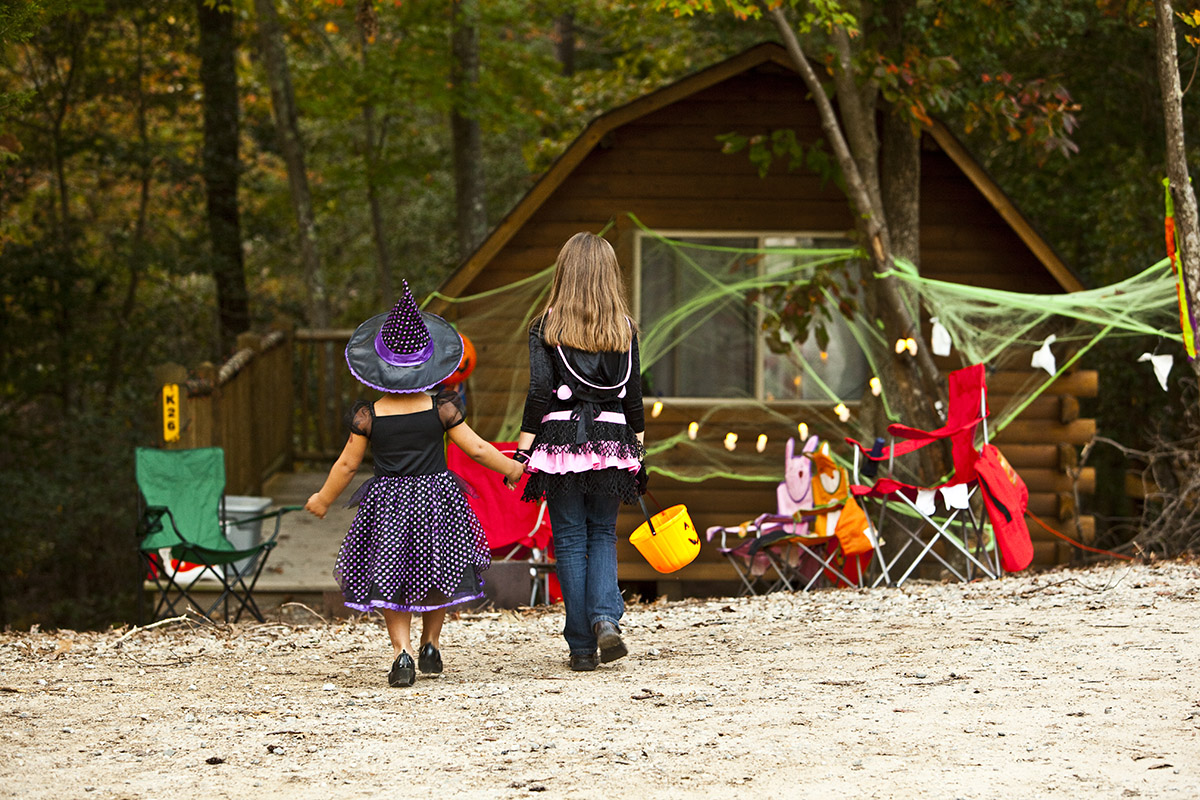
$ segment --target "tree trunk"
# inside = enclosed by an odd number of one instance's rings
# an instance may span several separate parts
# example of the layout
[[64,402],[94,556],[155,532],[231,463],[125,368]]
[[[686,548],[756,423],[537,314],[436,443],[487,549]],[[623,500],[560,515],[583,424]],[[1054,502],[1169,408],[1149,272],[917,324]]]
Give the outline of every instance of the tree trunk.
[[880,147],[876,123],[876,90],[870,82],[859,87],[853,64],[854,57],[853,44],[843,28],[834,30],[833,39],[838,53],[833,78],[839,115],[841,120],[840,127],[870,202],[870,209],[876,216],[881,227],[890,231],[881,196],[879,159]]
[[[391,272],[391,261],[384,223],[379,184],[379,158],[382,136],[377,130],[374,104],[369,100],[363,104],[362,113],[364,133],[364,157],[367,197],[377,261],[377,289],[380,296],[380,307],[387,306],[395,301]],[[368,74],[368,50],[376,35],[378,26],[373,0],[360,0],[356,21],[360,37],[360,51],[364,74]]]
[[[825,93],[782,9],[778,6],[768,12],[779,31],[794,65],[804,81],[817,105],[823,131],[843,174],[858,230],[869,258],[862,271],[878,317],[883,321],[885,342],[912,336],[918,343],[917,356],[882,354],[894,388],[892,397],[906,424],[927,429],[937,428],[941,423],[931,398],[939,398],[945,408],[945,392],[937,369],[919,326],[909,313],[894,278],[874,276],[892,267],[892,248],[889,231],[880,204],[875,202],[844,136],[829,98]],[[922,478],[933,481],[945,472],[943,460],[935,448],[922,448]],[[878,187],[878,174],[872,177]]]
[[200,78],[203,94],[204,136],[202,170],[206,188],[206,207],[219,322],[219,348],[222,355],[232,352],[237,336],[250,328],[249,307],[245,276],[238,201],[239,167],[239,117],[233,11],[222,11],[203,0],[196,0],[199,34]]
[[880,171],[881,199],[887,221],[894,255],[902,257],[919,266],[920,258],[919,210],[920,204],[920,134],[913,131],[911,123],[889,108],[882,122]]
[[[914,130],[911,121],[903,117],[896,108],[887,107],[882,122],[880,169],[880,189],[881,203],[890,233],[893,252],[919,266],[920,180],[920,132]],[[903,20],[915,4],[915,0],[890,0],[886,5],[887,16],[882,32],[886,38],[888,50],[897,55],[902,54],[904,45]]]
[[[1175,208],[1175,219],[1179,242],[1178,256],[1187,293],[1190,317],[1195,320],[1200,309],[1200,216],[1195,193],[1190,181],[1187,159],[1173,10],[1170,0],[1155,0],[1157,59],[1158,74],[1163,103],[1166,137],[1167,172]],[[1200,359],[1191,361],[1193,370],[1200,377]]]
[[[117,319],[129,320],[136,306],[139,283],[146,264],[145,240],[151,196],[153,155],[148,133],[146,84],[145,77],[145,22],[135,17],[136,46],[134,67],[135,71],[137,146],[139,150],[138,173],[139,194],[136,220],[131,239],[128,259],[129,277]],[[103,402],[107,405],[111,404],[118,387],[125,376],[121,367],[125,351],[126,332],[122,326],[115,326],[107,360],[108,365],[104,381]]]
[[[885,107],[882,116],[878,164],[881,205],[888,230],[893,254],[905,258],[919,266],[920,184],[920,134],[914,131],[911,122],[891,107]],[[890,0],[881,30],[888,50],[898,54],[903,50],[903,20],[913,4],[911,0]],[[873,429],[875,435],[883,435],[887,422],[880,407]],[[947,447],[941,455],[943,464],[949,464],[949,452]],[[896,386],[888,385],[889,395],[896,390]]]
[[299,133],[294,96],[281,28],[273,0],[253,0],[257,15],[263,61],[271,93],[273,113],[278,141],[286,166],[293,207],[298,226],[300,253],[308,296],[309,323],[316,328],[328,328],[330,318],[329,303],[317,240],[312,200],[306,172],[304,145]]
[[455,177],[457,228],[460,260],[468,257],[483,240],[487,233],[487,224],[481,136],[476,95],[479,77],[478,0],[454,0],[454,18],[452,38],[452,62],[451,79],[454,97],[451,121]]
[[576,41],[574,23],[575,16],[573,10],[568,10],[559,15],[555,20],[555,51],[556,57],[560,64],[563,75],[569,77],[575,75],[575,61]]
[[86,40],[87,25],[85,21],[79,24],[77,35],[71,37],[70,55],[51,67],[44,86],[38,86],[40,91],[57,83],[59,96],[46,103],[50,126],[50,148],[56,200],[50,204],[51,227],[57,237],[55,258],[60,262],[60,268],[52,278],[59,302],[54,311],[58,326],[56,390],[64,415],[73,410],[76,399],[83,396],[74,379],[75,366],[72,310],[76,304],[73,296],[77,264],[74,255],[74,224],[70,200],[72,193],[68,185],[67,164],[71,145],[64,129],[67,115],[74,99],[73,90],[77,79],[84,70],[83,61],[87,52],[83,45]]

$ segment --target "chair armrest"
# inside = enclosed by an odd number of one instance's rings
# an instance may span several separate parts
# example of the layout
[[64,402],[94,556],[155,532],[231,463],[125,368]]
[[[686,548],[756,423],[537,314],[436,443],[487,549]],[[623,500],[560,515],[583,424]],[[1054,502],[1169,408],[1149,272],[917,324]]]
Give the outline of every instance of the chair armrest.
[[146,506],[142,510],[138,520],[136,531],[139,539],[143,538],[147,535],[163,530],[162,517],[169,514],[169,509],[165,506]]
[[875,446],[869,447],[850,437],[845,437],[845,442],[856,448],[861,454],[863,458],[873,461],[882,461],[891,457],[891,448],[887,447],[882,447],[876,448]]
[[163,516],[170,520],[169,533],[176,539],[174,543],[160,543],[154,548],[173,546],[177,543],[184,543],[185,541],[179,532],[170,508],[166,506],[146,506],[139,515],[136,532],[140,544],[148,537],[161,532],[168,531],[168,527],[162,523]]
[[906,439],[923,440],[932,440],[948,438],[963,431],[971,429],[979,425],[984,418],[978,417],[956,426],[946,426],[930,431],[926,431],[898,423],[889,424],[887,431],[892,435]]
[[275,517],[275,528],[272,534],[264,540],[264,544],[274,542],[278,536],[281,525],[282,516],[287,513],[303,510],[303,506],[292,505],[282,507],[265,513],[253,516],[240,518],[230,518],[222,519],[222,526],[226,531],[230,527],[250,522],[255,522]]
[[257,521],[274,517],[280,517],[286,513],[303,510],[303,506],[285,506],[278,509],[261,514],[249,517],[240,517],[236,519],[225,519],[222,523],[229,524],[238,524]]

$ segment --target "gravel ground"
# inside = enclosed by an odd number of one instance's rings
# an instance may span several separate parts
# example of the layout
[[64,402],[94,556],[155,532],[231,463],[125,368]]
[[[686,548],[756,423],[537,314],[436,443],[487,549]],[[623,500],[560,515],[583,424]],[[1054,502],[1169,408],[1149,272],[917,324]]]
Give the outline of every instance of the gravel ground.
[[327,622],[303,606],[288,606],[267,623],[217,626],[192,620],[106,632],[34,631],[0,633],[0,798],[372,798],[409,795],[448,798],[746,797],[1015,798],[1199,797],[1200,776],[1200,563],[1178,561],[1054,571],[970,584],[911,583],[900,589],[848,590],[633,605],[622,623],[631,655],[588,674],[569,672],[556,608],[461,614],[448,620],[442,641],[446,672],[401,690],[385,685],[391,650],[378,617]]

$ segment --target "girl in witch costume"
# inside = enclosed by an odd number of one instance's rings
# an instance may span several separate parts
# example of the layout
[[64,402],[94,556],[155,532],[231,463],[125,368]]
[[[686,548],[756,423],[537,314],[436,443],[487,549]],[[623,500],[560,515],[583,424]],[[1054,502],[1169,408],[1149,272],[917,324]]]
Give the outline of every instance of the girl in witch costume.
[[529,328],[530,377],[516,459],[526,461],[529,478],[522,499],[533,503],[545,497],[551,522],[557,572],[565,607],[564,636],[568,644],[570,669],[587,672],[627,654],[618,626],[625,606],[618,587],[615,522],[620,502],[634,503],[645,489],[644,424],[637,331],[627,311],[619,265],[610,243],[594,234],[578,232],[560,250],[546,309]]
[[[481,573],[491,565],[485,534],[445,461],[444,434],[476,461],[514,481],[519,480],[524,468],[474,433],[465,421],[458,394],[452,391],[428,394],[458,367],[463,351],[462,339],[448,322],[434,315],[419,311],[406,282],[403,295],[390,312],[374,316],[358,327],[345,350],[349,369],[358,381],[385,394],[374,402],[359,401],[350,412],[348,442],[320,490],[308,499],[305,508],[321,519],[352,479],[370,444],[376,473],[357,490],[349,503],[359,507],[333,568],[347,607],[364,612],[379,610],[384,616],[395,657],[387,680],[391,686],[412,686],[418,665],[422,673],[442,672],[439,638],[447,607],[483,597]],[[414,650],[410,637],[412,613],[422,613],[420,649]]]

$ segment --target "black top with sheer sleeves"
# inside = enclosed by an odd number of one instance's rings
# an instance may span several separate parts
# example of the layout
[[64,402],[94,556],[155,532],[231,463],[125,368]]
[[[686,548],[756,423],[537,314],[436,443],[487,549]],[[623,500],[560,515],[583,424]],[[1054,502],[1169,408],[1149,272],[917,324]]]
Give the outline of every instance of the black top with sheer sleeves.
[[432,397],[430,408],[412,413],[376,416],[374,402],[359,400],[346,416],[350,432],[369,438],[377,476],[396,476],[432,474],[447,470],[442,434],[465,421],[462,398],[454,391],[442,390]]

